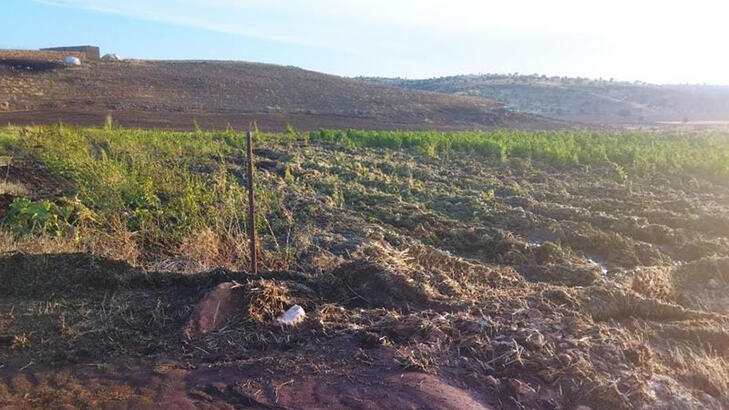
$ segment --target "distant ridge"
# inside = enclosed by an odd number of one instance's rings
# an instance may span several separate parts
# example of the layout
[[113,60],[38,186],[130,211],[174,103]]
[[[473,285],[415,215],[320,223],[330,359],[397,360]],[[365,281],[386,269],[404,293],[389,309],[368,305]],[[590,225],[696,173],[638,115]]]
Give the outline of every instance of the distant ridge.
[[572,121],[610,125],[647,124],[662,122],[713,121],[729,121],[729,86],[689,85],[657,85],[640,82],[622,82],[610,80],[562,77],[549,77],[541,75],[509,75],[487,74],[483,75],[468,75],[416,80],[389,78],[359,78],[369,83],[393,85],[409,89],[424,90],[466,96],[474,96],[502,102],[509,109],[520,112],[530,113]]

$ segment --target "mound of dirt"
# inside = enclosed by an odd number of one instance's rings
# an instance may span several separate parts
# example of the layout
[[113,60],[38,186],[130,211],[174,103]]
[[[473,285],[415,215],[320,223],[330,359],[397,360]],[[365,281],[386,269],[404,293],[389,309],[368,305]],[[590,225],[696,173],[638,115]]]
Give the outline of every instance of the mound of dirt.
[[227,321],[233,313],[243,307],[242,298],[235,290],[235,284],[231,282],[226,282],[217,286],[206,294],[195,306],[187,325],[183,331],[186,337],[191,338],[197,338],[204,334],[218,329],[220,325]]

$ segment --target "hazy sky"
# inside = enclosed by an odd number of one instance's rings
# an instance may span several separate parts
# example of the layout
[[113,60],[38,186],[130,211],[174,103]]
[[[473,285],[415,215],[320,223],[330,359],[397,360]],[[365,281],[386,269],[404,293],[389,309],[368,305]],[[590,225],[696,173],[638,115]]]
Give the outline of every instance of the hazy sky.
[[296,66],[345,76],[366,75],[397,76],[412,78],[474,73],[532,73],[677,83],[682,82],[729,84],[729,2],[698,0],[686,1],[620,0],[604,1],[574,0],[525,0],[521,1],[457,0],[39,0],[1,0],[0,5],[1,48],[35,48],[76,43],[101,45],[103,52],[114,52],[134,58],[227,59],[257,61]]

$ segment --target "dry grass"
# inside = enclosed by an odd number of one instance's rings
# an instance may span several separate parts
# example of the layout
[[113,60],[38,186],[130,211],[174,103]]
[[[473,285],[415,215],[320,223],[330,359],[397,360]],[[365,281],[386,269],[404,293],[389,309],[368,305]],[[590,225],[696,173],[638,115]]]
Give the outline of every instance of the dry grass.
[[18,252],[26,254],[53,254],[75,252],[81,251],[84,247],[72,238],[53,238],[43,235],[32,237],[28,237],[18,238],[9,232],[0,229],[0,254],[8,254]]
[[185,258],[188,264],[181,270],[192,272],[209,270],[215,267],[225,266],[225,259],[220,255],[223,249],[222,242],[219,235],[209,228],[205,228],[182,239],[179,249],[179,253],[180,257]]
[[267,280],[257,280],[248,282],[245,286],[246,289],[247,309],[248,316],[256,322],[261,323],[270,323],[292,305],[288,289],[275,281]]
[[725,357],[694,349],[690,349],[685,347],[678,346],[670,349],[669,354],[670,360],[673,364],[675,370],[683,380],[693,387],[706,393],[714,397],[720,397],[729,391],[729,363]]
[[29,191],[23,184],[14,182],[9,182],[5,181],[0,183],[0,195],[8,195],[17,197],[20,196],[25,196],[29,195]]

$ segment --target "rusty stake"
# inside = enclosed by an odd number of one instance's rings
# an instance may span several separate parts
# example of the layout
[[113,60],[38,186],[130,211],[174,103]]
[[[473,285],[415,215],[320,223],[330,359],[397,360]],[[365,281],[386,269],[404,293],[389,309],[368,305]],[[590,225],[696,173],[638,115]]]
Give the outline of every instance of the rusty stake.
[[248,222],[249,228],[250,247],[251,271],[254,275],[258,273],[255,224],[255,201],[253,175],[254,164],[253,153],[252,131],[249,130],[247,134],[248,164],[248,180],[249,202]]

